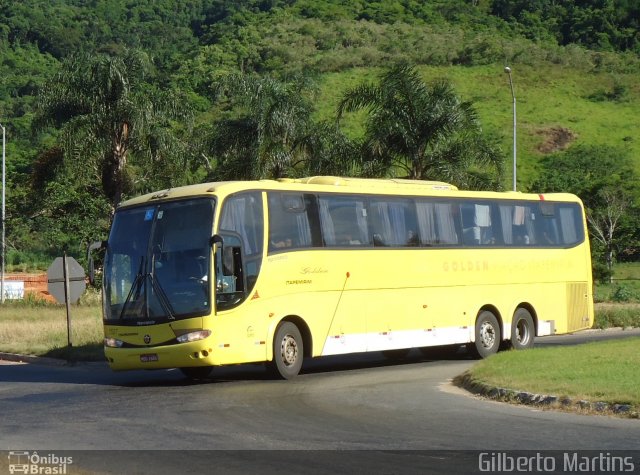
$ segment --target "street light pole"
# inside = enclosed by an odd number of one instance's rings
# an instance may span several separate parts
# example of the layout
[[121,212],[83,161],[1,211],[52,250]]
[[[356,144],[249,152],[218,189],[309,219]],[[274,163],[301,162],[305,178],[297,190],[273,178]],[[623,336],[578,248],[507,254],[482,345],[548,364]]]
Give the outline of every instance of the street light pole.
[[508,74],[512,97],[513,103],[513,191],[516,191],[516,135],[516,99],[511,72],[511,68],[507,66],[503,70]]
[[5,161],[6,139],[6,131],[4,126],[0,123],[0,128],[2,128],[2,203],[1,218],[2,222],[1,241],[1,251],[2,255],[1,259],[0,278],[0,301],[3,305],[5,301],[5,191],[6,187],[5,178]]

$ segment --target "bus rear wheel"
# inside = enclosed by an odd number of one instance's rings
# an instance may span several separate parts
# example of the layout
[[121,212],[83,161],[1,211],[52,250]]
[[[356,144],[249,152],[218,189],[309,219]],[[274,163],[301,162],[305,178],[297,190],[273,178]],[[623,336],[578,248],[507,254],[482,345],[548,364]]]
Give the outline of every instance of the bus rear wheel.
[[511,328],[511,347],[516,350],[528,349],[533,347],[535,335],[535,327],[532,316],[529,311],[523,308],[518,308],[513,316]]
[[476,321],[475,330],[475,342],[468,344],[469,350],[478,357],[485,358],[497,352],[501,343],[501,329],[497,318],[491,311],[485,310],[480,313]]
[[273,351],[274,358],[273,363],[273,368],[278,375],[285,379],[290,379],[297,376],[302,366],[304,351],[302,336],[296,325],[290,322],[284,322],[278,326],[273,343],[274,346]]

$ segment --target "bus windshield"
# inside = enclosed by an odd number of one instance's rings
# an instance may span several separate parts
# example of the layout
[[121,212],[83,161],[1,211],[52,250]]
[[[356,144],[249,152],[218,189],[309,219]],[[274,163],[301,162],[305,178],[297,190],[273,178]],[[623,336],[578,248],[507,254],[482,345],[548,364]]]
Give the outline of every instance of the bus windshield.
[[123,209],[116,212],[106,251],[104,271],[104,318],[109,321],[145,323],[199,316],[209,313],[211,308],[210,285],[211,242],[214,200],[201,198]]

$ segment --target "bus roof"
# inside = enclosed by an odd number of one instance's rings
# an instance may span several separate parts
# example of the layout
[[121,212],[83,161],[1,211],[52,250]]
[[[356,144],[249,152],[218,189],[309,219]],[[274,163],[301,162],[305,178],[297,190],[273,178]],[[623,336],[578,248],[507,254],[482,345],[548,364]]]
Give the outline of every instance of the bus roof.
[[567,193],[553,193],[537,194],[508,191],[504,192],[459,190],[456,186],[443,182],[391,178],[387,179],[325,176],[314,176],[301,178],[283,178],[275,180],[235,181],[201,183],[163,190],[139,196],[122,202],[118,207],[128,207],[152,202],[211,195],[226,195],[245,190],[268,190],[314,192],[333,192],[390,195],[468,197],[492,199],[546,200],[553,201],[580,201],[577,196]]

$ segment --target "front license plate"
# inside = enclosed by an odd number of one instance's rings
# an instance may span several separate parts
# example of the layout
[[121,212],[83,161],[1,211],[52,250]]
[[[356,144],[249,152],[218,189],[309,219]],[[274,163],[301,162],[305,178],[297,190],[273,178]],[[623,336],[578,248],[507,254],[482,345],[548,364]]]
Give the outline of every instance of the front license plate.
[[140,361],[144,363],[149,362],[154,362],[158,361],[158,355],[156,354],[142,354],[144,355],[140,355]]

